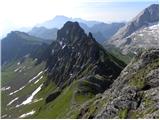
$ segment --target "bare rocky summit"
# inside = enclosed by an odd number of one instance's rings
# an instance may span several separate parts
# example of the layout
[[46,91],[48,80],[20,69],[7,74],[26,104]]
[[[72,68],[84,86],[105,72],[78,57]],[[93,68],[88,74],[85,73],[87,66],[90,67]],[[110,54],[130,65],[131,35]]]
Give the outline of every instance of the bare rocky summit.
[[106,40],[106,45],[109,44],[113,45],[121,49],[122,53],[125,54],[129,53],[130,52],[134,53],[138,51],[140,49],[154,48],[158,48],[158,40],[159,32],[158,34],[159,28],[159,5],[157,4],[153,4],[148,7],[141,12],[134,18],[123,27],[114,35],[112,37],[108,42]]

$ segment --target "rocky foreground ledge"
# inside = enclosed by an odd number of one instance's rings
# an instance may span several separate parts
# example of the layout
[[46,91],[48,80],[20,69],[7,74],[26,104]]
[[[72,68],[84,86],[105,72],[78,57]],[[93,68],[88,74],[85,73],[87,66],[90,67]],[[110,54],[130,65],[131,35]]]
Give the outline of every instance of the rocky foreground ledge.
[[110,89],[108,89],[102,94],[97,95],[94,99],[86,103],[81,109],[81,111],[78,117],[79,118],[99,118],[97,119],[106,118],[104,119],[113,118],[143,118],[158,119],[159,117],[159,87],[158,89],[159,83],[159,50],[157,49],[151,49],[149,50],[144,51],[146,52],[140,54],[135,58],[131,61],[131,63],[123,70],[118,78],[112,84]]

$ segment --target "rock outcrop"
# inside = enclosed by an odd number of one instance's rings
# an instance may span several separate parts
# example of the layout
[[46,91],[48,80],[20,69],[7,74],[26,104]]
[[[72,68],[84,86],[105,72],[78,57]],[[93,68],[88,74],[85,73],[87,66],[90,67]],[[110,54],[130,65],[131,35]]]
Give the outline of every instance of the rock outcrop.
[[157,49],[150,49],[143,53],[138,55],[121,73],[119,77],[115,80],[111,86],[111,88],[107,90],[102,94],[97,95],[94,99],[88,102],[82,107],[79,115],[78,118],[96,118],[100,119],[105,118],[103,119],[116,118],[133,118],[131,119],[140,118],[157,118],[158,120],[159,114],[159,102],[158,104],[159,98],[159,89],[158,91],[159,83],[158,69],[159,67],[159,50]]

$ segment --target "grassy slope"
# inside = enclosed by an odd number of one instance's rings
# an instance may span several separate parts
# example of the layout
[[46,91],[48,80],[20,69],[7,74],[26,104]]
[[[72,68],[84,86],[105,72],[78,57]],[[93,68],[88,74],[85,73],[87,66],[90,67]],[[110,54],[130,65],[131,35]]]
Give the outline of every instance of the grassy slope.
[[46,118],[50,119],[51,118],[75,118],[77,113],[78,113],[78,111],[80,107],[80,105],[88,100],[94,96],[91,94],[86,95],[78,94],[76,93],[77,87],[77,82],[73,82],[70,86],[66,87],[58,97],[53,101],[41,107],[41,110],[31,117],[32,118],[42,118],[40,119]]
[[[11,89],[4,91],[1,92],[2,101],[2,115],[8,114],[8,118],[10,114],[12,118],[16,118],[21,114],[26,111],[26,107],[28,109],[26,106],[21,108],[15,108],[16,104],[16,102],[15,102],[9,106],[7,106],[8,103],[15,98],[18,97],[22,99],[24,99],[24,97],[29,95],[41,84],[46,80],[46,79],[45,75],[38,83],[34,84],[35,83],[26,84],[28,80],[29,80],[35,76],[42,70],[44,69],[45,63],[40,64],[36,66],[35,65],[35,61],[31,60],[33,59],[27,58],[22,64],[18,65],[17,64],[18,61],[16,61],[2,67],[2,87],[11,86]],[[17,90],[24,85],[26,85],[25,88],[18,92],[12,95],[10,95],[8,94],[14,91]],[[19,67],[24,67],[25,65],[25,69],[22,69],[22,72],[15,72],[13,71]],[[21,86],[19,86],[19,83],[21,83]],[[28,105],[31,107],[33,105]],[[16,85],[17,83],[17,87]],[[17,104],[19,104],[18,102]],[[37,102],[36,104],[38,104]]]
[[[22,64],[18,65],[17,64],[19,61],[10,62],[10,63],[2,67],[2,73],[1,71],[2,77],[2,86],[11,85],[13,84],[11,83],[16,81],[17,82],[23,80],[21,79],[26,80],[31,79],[34,75],[38,74],[43,68],[44,70],[45,64],[45,63],[40,64],[36,66],[35,63],[37,63],[33,60],[29,58],[25,60]],[[22,68],[25,67],[25,69],[22,69],[22,72],[17,72],[13,71],[15,70],[20,67]]]
[[[70,86],[66,87],[58,97],[53,101],[47,104],[45,102],[45,98],[51,93],[58,88],[56,86],[54,83],[49,83],[48,86],[43,86],[42,90],[34,97],[34,100],[44,98],[43,100],[33,103],[18,107],[17,109],[15,106],[18,105],[14,103],[9,106],[6,105],[12,100],[17,97],[21,98],[31,94],[36,88],[45,81],[47,80],[47,77],[44,76],[39,82],[35,84],[31,83],[26,85],[25,88],[11,96],[7,95],[11,92],[13,92],[13,90],[9,91],[3,91],[2,94],[2,115],[3,115],[7,114],[11,116],[11,118],[17,118],[21,115],[31,111],[34,110],[37,112],[32,116],[27,117],[30,118],[74,118],[78,115],[75,114],[78,113],[81,104],[82,104],[94,96],[91,94],[86,95],[78,94],[76,93],[78,86],[77,88],[78,83],[77,82],[73,82]],[[10,86],[14,80],[19,81],[20,79],[16,76],[20,76],[20,74],[13,71],[17,68],[17,62],[15,62],[3,68],[2,78],[3,84],[3,86]],[[27,81],[28,80],[32,78],[43,69],[44,65],[39,64],[41,65],[35,66],[32,64],[34,63],[32,60],[28,59],[28,60],[21,64],[21,66],[31,66],[33,67],[28,70],[27,70],[21,72],[28,73],[26,77]],[[8,74],[6,73],[10,72],[14,75],[8,77],[8,78],[5,77],[5,73]],[[21,74],[22,79],[24,79],[22,75]],[[18,88],[16,90],[20,88],[18,86]],[[9,79],[12,78],[14,79]],[[70,111],[69,113],[67,112]]]

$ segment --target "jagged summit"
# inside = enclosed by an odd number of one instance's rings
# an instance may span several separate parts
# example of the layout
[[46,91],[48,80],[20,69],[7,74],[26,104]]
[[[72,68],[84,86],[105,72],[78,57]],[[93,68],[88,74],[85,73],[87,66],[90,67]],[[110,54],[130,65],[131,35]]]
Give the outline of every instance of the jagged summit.
[[[57,40],[50,45],[50,49],[45,53],[48,54],[47,59],[47,66],[48,70],[49,78],[55,82],[58,86],[63,87],[73,82],[73,80],[78,80],[83,78],[83,77],[87,79],[83,80],[80,81],[89,81],[93,84],[100,80],[91,81],[94,79],[95,75],[104,76],[102,77],[107,78],[107,81],[103,80],[102,79],[100,83],[97,83],[102,87],[98,89],[96,88],[98,87],[90,85],[94,88],[92,88],[92,92],[102,92],[105,88],[109,86],[109,85],[119,74],[122,69],[125,65],[120,61],[108,53],[103,49],[101,45],[96,42],[91,33],[89,33],[89,35],[85,34],[84,30],[81,28],[77,22],[68,22],[64,24],[64,25],[58,32],[57,36]],[[106,84],[104,83],[108,81],[110,81]],[[90,79],[91,76],[93,79]],[[98,91],[94,90],[97,89]]]
[[[85,33],[85,32],[80,26],[78,22],[73,22],[69,21],[67,22],[66,22],[62,28],[58,31],[57,36],[57,40],[63,42],[68,42],[66,43],[71,42],[69,43],[74,42],[75,42],[79,40],[82,40],[84,36],[85,39],[87,36]],[[88,35],[88,38],[89,36],[92,40],[94,39],[91,34],[90,32]]]
[[73,40],[75,36],[81,35],[84,34],[84,30],[79,26],[78,22],[73,22],[69,21],[65,23],[63,27],[59,30],[58,29],[57,36],[57,40],[60,41],[66,41],[67,40],[71,42],[70,40],[72,39]]

